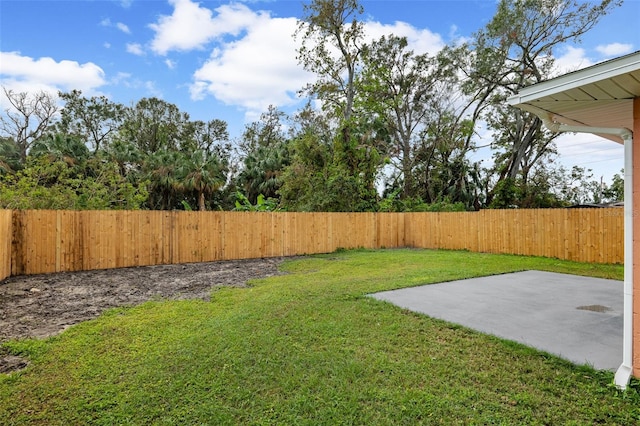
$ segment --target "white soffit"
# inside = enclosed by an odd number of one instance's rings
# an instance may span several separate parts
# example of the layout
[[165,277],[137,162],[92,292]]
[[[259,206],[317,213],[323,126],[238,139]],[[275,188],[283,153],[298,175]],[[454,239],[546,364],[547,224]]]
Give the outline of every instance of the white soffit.
[[[640,96],[640,51],[628,55],[560,76],[556,78],[524,88],[516,95],[507,100],[508,104],[531,112],[543,117],[550,117],[555,121],[566,124],[596,127],[633,128],[633,99]],[[613,141],[622,142],[619,138],[609,136]]]

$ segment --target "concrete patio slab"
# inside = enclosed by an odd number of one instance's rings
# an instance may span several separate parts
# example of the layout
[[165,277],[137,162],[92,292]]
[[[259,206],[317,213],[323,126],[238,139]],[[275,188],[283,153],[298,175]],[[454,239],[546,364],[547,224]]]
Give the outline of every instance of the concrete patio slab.
[[577,364],[588,364],[597,369],[615,371],[622,362],[623,302],[623,281],[617,281],[539,271],[521,272],[442,283],[377,293],[370,296],[410,310],[486,333],[521,343],[559,356]]

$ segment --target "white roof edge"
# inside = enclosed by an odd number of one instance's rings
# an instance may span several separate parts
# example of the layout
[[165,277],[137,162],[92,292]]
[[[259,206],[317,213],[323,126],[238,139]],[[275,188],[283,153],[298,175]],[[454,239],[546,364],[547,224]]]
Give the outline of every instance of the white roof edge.
[[555,94],[564,91],[600,81],[634,71],[640,70],[640,50],[625,56],[607,61],[545,81],[523,88],[519,93],[508,98],[506,103],[513,106],[537,100],[543,97]]

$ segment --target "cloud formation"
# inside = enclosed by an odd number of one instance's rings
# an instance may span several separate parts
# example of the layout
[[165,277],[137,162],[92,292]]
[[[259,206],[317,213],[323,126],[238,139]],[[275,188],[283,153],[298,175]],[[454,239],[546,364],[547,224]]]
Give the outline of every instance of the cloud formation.
[[81,64],[75,61],[63,60],[59,62],[50,57],[43,57],[36,59],[22,55],[18,52],[0,52],[0,62],[2,66],[0,70],[0,81],[3,86],[20,91],[43,90],[53,92],[77,89],[87,93],[95,93],[98,88],[106,84],[104,70],[92,62]]
[[137,56],[142,56],[145,54],[142,46],[138,43],[127,43],[126,46],[126,51]]
[[596,50],[605,57],[612,57],[624,55],[632,52],[633,48],[633,44],[614,43],[609,44],[596,46]]
[[121,31],[122,32],[127,34],[131,34],[131,32],[129,28],[126,24],[119,22],[113,24],[109,18],[106,18],[101,21],[100,20],[100,25],[106,27],[114,27]]
[[[235,105],[245,109],[250,116],[255,116],[270,105],[284,107],[294,105],[298,102],[297,92],[316,77],[302,69],[296,58],[296,51],[299,46],[293,35],[297,26],[297,19],[272,17],[269,13],[261,11],[255,12],[242,5],[227,5],[215,9],[216,15],[198,5],[189,4],[190,0],[174,0],[176,8],[172,17],[160,18],[160,24],[154,28],[158,31],[152,45],[157,53],[164,53],[176,49],[202,49],[215,39],[210,56],[202,66],[194,72],[190,91],[192,100],[200,100],[209,95],[229,105]],[[411,49],[418,53],[437,53],[445,44],[440,36],[426,29],[419,29],[403,22],[397,22],[392,25],[384,25],[374,21],[365,22],[365,29],[369,41],[391,33],[407,37]],[[180,36],[172,37],[168,28],[187,28],[197,21],[200,29],[198,38],[185,39]]]
[[555,57],[555,71],[552,76],[557,76],[593,65],[594,63],[587,55],[585,49],[571,46],[567,46],[562,54]]
[[239,36],[240,32],[247,29],[260,14],[252,11],[246,6],[242,4],[231,4],[220,6],[214,10],[218,13],[214,16],[213,11],[189,0],[169,0],[174,7],[173,15],[168,16],[164,15],[159,18],[157,23],[150,24],[149,27],[156,33],[151,43],[151,50],[160,55],[165,55],[171,51],[186,51],[204,48],[207,43],[223,35]]
[[194,82],[191,87],[191,95],[193,99],[202,99],[207,93],[227,104],[240,106],[248,110],[264,111],[269,105],[288,106],[298,102],[296,92],[310,80],[311,76],[298,65],[296,57],[296,44],[292,37],[296,24],[296,18],[272,18],[264,14],[254,16],[255,20],[245,36],[235,41],[225,44],[214,50],[207,62],[194,73]]
[[132,33],[131,32],[129,28],[126,24],[119,22],[115,24],[116,28],[117,28],[124,33],[128,34]]

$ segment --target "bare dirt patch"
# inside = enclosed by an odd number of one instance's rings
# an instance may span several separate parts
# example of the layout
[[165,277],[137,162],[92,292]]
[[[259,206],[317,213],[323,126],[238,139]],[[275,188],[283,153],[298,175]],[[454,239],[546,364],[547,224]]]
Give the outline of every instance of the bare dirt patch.
[[[278,267],[285,258],[268,258],[217,262],[154,266],[12,277],[0,282],[0,345],[7,340],[25,338],[45,338],[59,333],[71,325],[97,317],[101,312],[112,307],[131,306],[151,300],[182,299],[197,299],[208,300],[212,289],[221,286],[245,287],[248,280],[279,275]],[[3,353],[0,349],[0,373],[18,369],[27,365],[25,360]]]

